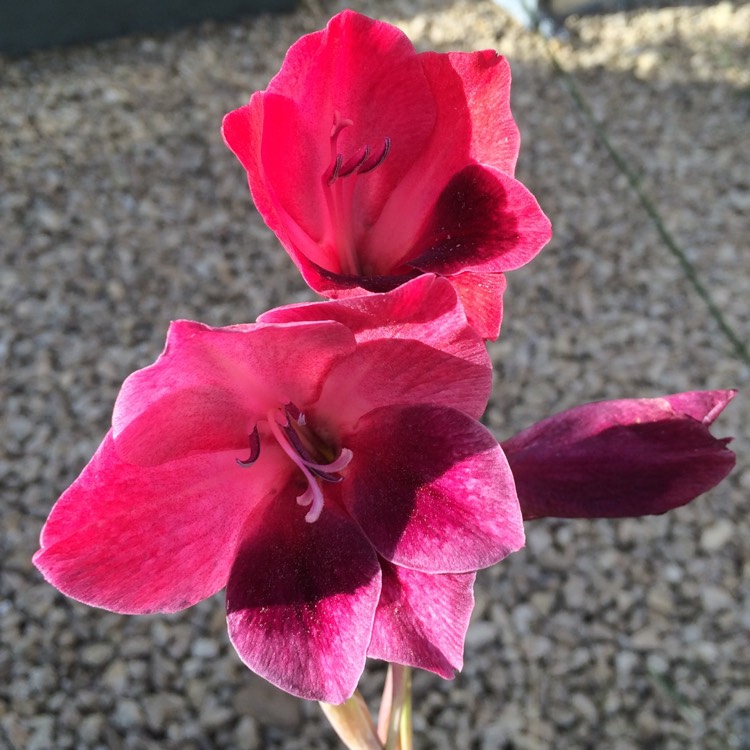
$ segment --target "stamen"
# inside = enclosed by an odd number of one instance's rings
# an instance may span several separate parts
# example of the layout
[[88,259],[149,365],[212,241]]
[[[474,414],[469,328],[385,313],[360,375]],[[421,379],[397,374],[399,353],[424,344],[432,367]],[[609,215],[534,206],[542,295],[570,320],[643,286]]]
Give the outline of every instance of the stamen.
[[338,458],[327,464],[316,464],[311,462],[307,462],[307,465],[312,469],[316,471],[329,472],[338,472],[344,469],[351,462],[353,455],[352,451],[346,448],[342,448],[341,452]]
[[343,162],[343,158],[342,154],[338,154],[336,157],[335,163],[330,175],[328,178],[327,183],[330,186],[334,184],[338,178],[341,167]]
[[[304,447],[299,437],[291,426],[289,417],[293,414],[292,410],[285,407],[284,412],[279,409],[269,412],[267,418],[270,430],[283,450],[302,472],[308,482],[308,486],[305,492],[297,498],[298,504],[311,507],[304,519],[309,523],[316,521],[322,512],[324,505],[324,499],[322,491],[317,483],[316,476],[327,481],[339,482],[342,478],[332,476],[325,471],[329,465],[315,463],[308,458],[310,454]],[[342,453],[332,464],[337,466],[342,463],[342,455],[344,462],[342,468],[350,463],[352,452],[343,448]],[[284,420],[279,422],[279,416]]]
[[345,177],[360,169],[367,160],[370,154],[370,149],[369,145],[366,145],[360,158],[353,157],[343,166],[339,169],[338,177]]
[[303,417],[303,413],[299,409],[293,402],[289,402],[284,405],[284,412],[287,420],[292,419],[299,423],[299,419]]
[[[356,173],[361,174],[365,174],[372,171],[381,165],[385,160],[391,149],[391,138],[386,136],[383,148],[377,158],[373,159],[371,163],[367,163],[371,153],[371,149],[369,145],[365,145],[362,154],[358,157],[354,156],[344,163],[343,158],[343,154],[339,153],[336,155],[334,164],[327,179],[328,186],[331,186],[340,178],[346,177]],[[337,129],[335,125],[331,135],[334,141],[342,128]]]
[[359,171],[360,174],[365,174],[377,168],[384,162],[390,151],[391,147],[391,141],[390,137],[385,137],[384,147],[378,159],[371,165],[367,165],[366,167],[362,167]]
[[243,467],[250,467],[258,459],[260,451],[260,440],[257,425],[253,428],[253,432],[249,435],[250,449],[250,456],[247,460],[236,459],[237,464]]

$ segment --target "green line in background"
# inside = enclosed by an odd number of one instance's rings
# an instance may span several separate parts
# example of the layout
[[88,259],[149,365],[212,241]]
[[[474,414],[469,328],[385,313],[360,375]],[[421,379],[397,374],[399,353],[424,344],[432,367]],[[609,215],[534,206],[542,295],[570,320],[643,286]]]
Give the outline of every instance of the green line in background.
[[563,68],[546,37],[540,34],[554,69],[563,82],[574,101],[593,129],[596,135],[626,179],[650,218],[659,235],[671,253],[677,260],[694,289],[706,305],[710,314],[731,344],[736,357],[750,368],[750,352],[744,342],[727,320],[706,286],[702,282],[695,267],[687,257],[685,252],[670,231],[666,227],[658,210],[648,194],[641,185],[639,178],[610,140],[604,127],[597,119],[588,103],[579,89],[572,75]]

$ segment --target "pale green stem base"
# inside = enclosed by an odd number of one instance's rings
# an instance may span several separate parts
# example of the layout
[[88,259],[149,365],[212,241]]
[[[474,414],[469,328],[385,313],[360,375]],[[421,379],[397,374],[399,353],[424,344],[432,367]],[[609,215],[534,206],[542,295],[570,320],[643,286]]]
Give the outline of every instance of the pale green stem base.
[[387,675],[380,707],[377,732],[366,704],[359,691],[355,692],[351,699],[340,705],[320,703],[322,710],[340,738],[349,750],[413,750],[411,684],[411,667],[390,663]]

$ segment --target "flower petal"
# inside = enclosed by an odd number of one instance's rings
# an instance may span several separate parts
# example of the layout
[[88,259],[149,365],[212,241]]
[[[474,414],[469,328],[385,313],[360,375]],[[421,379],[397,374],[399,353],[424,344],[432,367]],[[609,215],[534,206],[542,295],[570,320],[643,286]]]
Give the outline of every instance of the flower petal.
[[428,574],[393,565],[381,559],[383,585],[368,653],[369,657],[411,666],[431,671],[446,679],[453,679],[454,671],[462,669],[464,641],[474,603],[473,588],[476,573],[450,574]]
[[74,599],[120,613],[171,612],[186,608],[225,587],[240,533],[246,519],[280,479],[289,462],[282,458],[280,450],[269,447],[249,471],[236,466],[234,453],[217,453],[174,461],[161,466],[144,468],[126,464],[118,458],[110,432],[80,476],[56,503],[43,530],[40,549],[33,562],[51,584]]
[[730,439],[716,439],[709,432],[709,426],[734,395],[735,391],[708,391],[686,393],[651,399],[630,399],[592,403],[574,408],[543,420],[502,443],[515,478],[524,518],[557,517],[574,518],[627,517],[662,513],[688,503],[720,482],[734,467],[736,457],[726,446]]
[[476,419],[484,412],[491,390],[492,379],[489,365],[475,363],[429,347],[416,340],[384,340],[365,342],[330,372],[318,402],[311,411],[313,418],[325,419],[327,415],[335,415],[337,432],[354,430],[362,416],[377,408],[396,404],[432,404],[459,410]]
[[462,141],[466,136],[456,128],[456,111],[465,108],[470,125],[468,144],[468,155],[472,160],[495,168],[513,176],[520,147],[520,135],[510,109],[511,70],[507,60],[492,49],[474,52],[452,52],[445,54],[428,51],[420,54],[420,60],[438,103],[439,132],[433,134],[431,146],[436,150],[461,151],[467,147],[453,139],[458,131]]
[[116,402],[113,417],[113,434],[119,455],[128,462],[146,466],[205,452],[239,449],[245,446],[256,422],[275,406],[292,401],[300,408],[317,399],[326,374],[336,359],[348,354],[356,346],[352,334],[343,326],[334,322],[303,323],[295,325],[248,325],[214,328],[189,321],[177,321],[170,326],[165,350],[154,364],[127,377]]
[[435,348],[481,363],[487,362],[484,344],[466,321],[464,311],[458,300],[451,281],[429,274],[416,278],[385,294],[369,294],[327,302],[303,303],[279,307],[262,314],[257,321],[264,323],[279,323],[328,320],[340,322],[352,331],[358,343],[385,338],[414,339]]
[[530,261],[551,238],[551,225],[531,193],[518,181],[506,174],[479,164],[466,167],[452,177],[438,199],[414,246],[415,254],[402,261],[423,271],[448,275],[468,271],[476,271],[496,273],[515,269]]
[[464,308],[468,323],[482,338],[495,340],[499,335],[503,314],[503,295],[507,285],[504,274],[500,273],[493,273],[483,274],[472,272],[465,272],[449,277]]
[[275,201],[269,191],[269,187],[264,174],[260,152],[264,122],[263,94],[257,91],[251,98],[248,104],[229,113],[224,118],[222,124],[222,136],[226,144],[235,154],[247,172],[250,190],[257,209],[271,229],[278,234],[284,229],[276,214]]
[[468,164],[480,162],[513,176],[520,143],[519,133],[510,111],[510,71],[507,61],[493,51],[445,54],[430,52],[420,53],[419,59],[428,82],[437,111],[434,128],[422,153],[416,153],[409,169],[394,188],[379,218],[358,249],[369,265],[383,272],[396,266],[399,260],[411,254],[421,228],[444,188],[454,176]]
[[395,564],[432,573],[457,573],[473,571],[493,564],[524,545],[524,536],[521,515],[511,473],[502,451],[489,431],[465,414],[449,408],[429,406],[379,408],[361,419],[354,433],[341,438],[354,455],[340,486],[344,502],[380,554]]
[[381,574],[376,554],[358,527],[331,502],[327,502],[320,518],[312,524],[304,521],[304,513],[295,503],[296,488],[289,484],[261,518],[255,519],[247,528],[227,585],[227,618],[230,637],[244,663],[255,672],[287,692],[305,698],[338,704],[351,696],[362,673],[381,586]]
[[397,401],[439,403],[459,409],[477,418],[484,412],[491,387],[491,367],[483,341],[468,323],[450,282],[427,274],[389,293],[369,295],[330,302],[312,303],[278,308],[262,315],[259,320],[263,322],[284,322],[322,320],[334,320],[348,326],[360,345],[357,351],[331,371],[318,407],[324,413],[328,405],[349,422],[376,407]]

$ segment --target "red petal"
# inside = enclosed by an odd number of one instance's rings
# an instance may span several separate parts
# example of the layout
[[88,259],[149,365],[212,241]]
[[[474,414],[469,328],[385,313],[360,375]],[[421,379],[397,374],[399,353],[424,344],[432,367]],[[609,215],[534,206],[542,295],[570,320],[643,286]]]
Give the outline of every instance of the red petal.
[[170,462],[162,466],[143,468],[126,464],[117,457],[110,432],[80,476],[56,503],[42,532],[41,546],[33,561],[48,581],[66,595],[88,604],[123,613],[171,612],[186,608],[225,587],[245,519],[283,476],[284,467],[290,463],[271,446],[250,470],[236,466],[234,453],[218,453]]
[[715,439],[707,428],[735,394],[731,391],[686,393],[652,399],[630,399],[586,404],[545,419],[504,442],[503,446],[515,477],[524,517],[530,519],[548,516],[574,518],[622,517],[659,514],[688,503],[720,482],[734,467],[736,457],[726,446],[728,439]]
[[384,272],[386,268],[395,266],[404,256],[414,257],[412,250],[421,228],[444,188],[453,176],[469,164],[482,163],[513,175],[520,142],[518,131],[510,111],[510,71],[507,62],[493,51],[445,54],[426,52],[418,55],[437,110],[434,128],[422,150],[414,154],[414,160],[395,187],[378,220],[364,240],[359,252],[369,261],[370,266]]
[[275,202],[270,193],[263,169],[260,153],[262,139],[264,118],[263,95],[258,91],[251,98],[248,104],[227,114],[222,121],[222,135],[226,144],[235,154],[247,171],[250,189],[256,206],[270,228],[276,233],[283,232],[283,228],[277,217]]
[[339,704],[351,696],[362,673],[381,586],[380,567],[373,549],[356,525],[328,501],[318,521],[311,523],[304,522],[304,511],[295,504],[296,487],[288,486],[262,516],[254,520],[240,549],[227,586],[227,616],[230,637],[244,663],[255,672],[287,692],[306,698]]
[[464,308],[468,322],[480,336],[486,339],[496,339],[499,335],[503,314],[503,295],[507,285],[504,274],[500,273],[486,274],[471,272],[465,272],[450,277],[450,282],[454,287]]
[[[431,139],[435,149],[461,150],[466,147],[456,139],[455,114],[458,105],[466,108],[470,126],[468,149],[471,160],[493,167],[513,176],[520,146],[520,135],[510,109],[511,70],[507,60],[492,50],[475,52],[453,52],[446,54],[426,52],[419,55],[423,68],[438,101],[438,117],[441,128]],[[450,87],[446,84],[449,79],[454,84]],[[457,86],[456,75],[461,82]]]
[[493,564],[524,545],[521,515],[511,473],[504,456],[492,435],[483,426],[459,411],[433,406],[379,408],[361,419],[354,434],[342,437],[342,441],[354,454],[341,488],[347,507],[380,554],[395,564],[432,573],[456,573],[473,571]]
[[326,374],[335,360],[351,351],[355,343],[351,334],[345,327],[333,322],[278,326],[252,325],[215,328],[188,321],[177,321],[170,326],[165,350],[156,363],[131,375],[124,383],[115,405],[113,420],[113,433],[118,452],[125,461],[147,466],[199,453],[243,448],[258,419],[264,418],[270,408],[293,401],[302,410],[318,398]]
[[383,575],[383,588],[375,619],[372,638],[368,650],[368,656],[431,671],[447,679],[453,678],[455,670],[462,669],[464,641],[474,603],[473,592],[475,573],[433,575],[395,566],[381,559]]
[[288,322],[304,320],[335,320],[347,326],[354,334],[360,344],[356,352],[331,371],[317,408],[320,413],[335,412],[343,422],[353,423],[364,413],[376,407],[396,402],[441,404],[459,409],[475,417],[483,414],[491,387],[491,367],[483,341],[468,324],[449,281],[431,276],[422,276],[391,292],[329,302],[290,306],[273,310],[261,316],[263,322]]
[[490,367],[484,363],[477,364],[431,348],[415,340],[380,340],[360,344],[356,351],[331,370],[318,402],[311,411],[312,417],[335,415],[336,431],[354,430],[360,417],[377,408],[396,404],[431,404],[453,408],[477,418],[484,412],[491,390],[492,380]]

